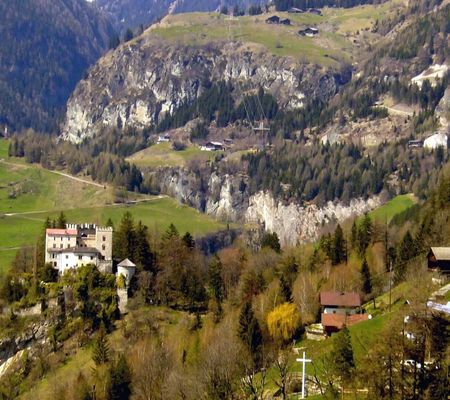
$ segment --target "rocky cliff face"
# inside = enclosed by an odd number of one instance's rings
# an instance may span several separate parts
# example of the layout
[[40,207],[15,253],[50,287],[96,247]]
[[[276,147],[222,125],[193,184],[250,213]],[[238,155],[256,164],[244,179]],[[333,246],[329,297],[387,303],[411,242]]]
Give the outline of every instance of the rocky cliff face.
[[156,172],[156,178],[160,185],[160,190],[181,202],[194,207],[216,218],[232,222],[255,223],[262,226],[268,231],[277,233],[283,246],[313,241],[319,238],[324,226],[331,222],[341,222],[353,216],[360,215],[381,205],[383,201],[381,196],[375,196],[367,200],[361,199],[354,199],[347,205],[337,202],[329,202],[322,207],[314,204],[303,205],[293,202],[287,204],[280,200],[275,199],[270,193],[260,191],[255,194],[250,195],[246,185],[246,177],[242,176],[225,175],[221,176],[215,172],[211,173],[208,179],[202,179],[195,172],[181,169],[169,169]]
[[102,127],[117,127],[141,129],[155,123],[167,113],[170,113],[183,104],[191,102],[202,93],[206,85],[223,80],[234,82],[239,81],[241,90],[252,90],[262,87],[273,94],[283,107],[293,108],[301,107],[306,99],[310,100],[316,98],[326,100],[336,93],[339,79],[333,74],[315,66],[302,64],[290,58],[278,57],[252,45],[252,48],[236,43],[216,43],[200,47],[170,44],[157,38],[148,30],[140,37],[121,46],[101,59],[90,71],[87,78],[79,83],[68,103],[66,119],[62,133],[64,139],[77,142],[95,135]]

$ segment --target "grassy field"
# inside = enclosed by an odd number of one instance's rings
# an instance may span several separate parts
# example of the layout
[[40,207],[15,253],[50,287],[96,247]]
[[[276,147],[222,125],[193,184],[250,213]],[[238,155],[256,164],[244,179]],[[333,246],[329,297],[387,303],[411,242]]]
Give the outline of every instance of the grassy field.
[[0,276],[7,270],[19,247],[34,244],[46,218],[56,218],[63,209],[69,221],[74,223],[91,222],[103,225],[110,218],[117,225],[125,211],[131,211],[136,221],[140,220],[149,227],[150,231],[161,231],[166,229],[170,223],[174,223],[182,234],[188,230],[194,235],[198,236],[225,228],[225,224],[220,223],[189,207],[180,205],[173,199],[147,196],[130,193],[128,197],[132,200],[146,201],[128,205],[114,205],[114,190],[110,187],[104,188],[77,181],[48,171],[36,165],[25,164],[22,160],[7,157],[8,142],[0,139]]
[[369,214],[373,219],[383,223],[387,221],[388,224],[392,218],[396,215],[404,211],[416,203],[417,201],[413,194],[406,194],[404,195],[399,195],[395,197],[389,201],[385,204],[370,212]]
[[[350,61],[355,54],[360,51],[358,46],[353,41],[353,36],[365,30],[366,39],[370,40],[373,35],[370,31],[376,20],[388,18],[399,7],[403,4],[403,0],[395,0],[378,5],[368,5],[347,9],[325,8],[322,16],[307,13],[301,14],[275,13],[281,18],[290,18],[291,26],[265,24],[265,20],[274,13],[264,14],[257,16],[243,16],[231,21],[227,20],[224,16],[214,13],[196,13],[171,15],[163,20],[161,24],[154,26],[149,30],[160,37],[174,41],[200,45],[212,41],[233,39],[262,46],[275,55],[301,57],[308,61],[326,66],[336,64],[337,60],[344,61]],[[317,37],[311,38],[297,36],[297,30],[307,26],[316,26],[321,31]]]
[[194,159],[202,161],[212,160],[219,152],[214,152],[202,151],[199,147],[193,146],[187,147],[185,150],[179,151],[172,150],[171,143],[160,143],[149,147],[134,154],[128,158],[128,161],[133,163],[140,167],[148,167],[153,168],[162,167],[181,166]]

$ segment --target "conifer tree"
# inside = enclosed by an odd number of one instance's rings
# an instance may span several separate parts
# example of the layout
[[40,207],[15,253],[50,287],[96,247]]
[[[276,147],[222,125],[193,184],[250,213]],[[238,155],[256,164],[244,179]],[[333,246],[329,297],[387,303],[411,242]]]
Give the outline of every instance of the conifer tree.
[[61,212],[56,222],[56,228],[61,229],[62,229],[66,228],[67,220],[65,215],[64,212]]
[[152,270],[153,262],[153,256],[148,239],[148,230],[147,226],[143,225],[141,221],[139,221],[135,229],[135,244],[133,254],[133,261],[141,268],[148,271]]
[[174,224],[172,223],[171,223],[163,236],[163,241],[167,242],[171,241],[171,239],[176,237],[177,238],[180,236],[178,231]]
[[333,345],[333,349],[331,353],[331,357],[332,367],[335,374],[341,378],[343,385],[348,384],[351,380],[353,376],[355,369],[355,365],[351,340],[350,333],[347,327],[344,327],[341,331],[334,335]]
[[106,331],[103,322],[98,331],[96,338],[94,342],[93,353],[93,357],[92,355],[93,360],[97,366],[107,363],[109,361],[110,351],[108,340],[106,335]]
[[370,216],[366,213],[358,230],[358,248],[360,255],[363,255],[365,251],[371,242],[372,238],[373,230],[373,225]]
[[195,245],[195,241],[190,232],[186,232],[182,239],[185,245],[188,249],[194,249]]
[[136,241],[136,235],[133,218],[130,212],[126,211],[123,216],[119,227],[117,231],[114,236],[114,246],[115,256],[120,259],[133,258]]
[[364,257],[361,269],[362,289],[365,294],[368,294],[372,292],[372,280],[370,270],[366,259]]
[[338,223],[333,237],[331,261],[333,265],[336,265],[343,262],[347,261],[347,246],[341,226]]
[[110,366],[109,371],[108,398],[110,400],[129,400],[131,393],[131,371],[127,361],[123,353],[118,358],[117,362]]
[[222,277],[222,267],[223,269],[222,263],[217,255],[216,255],[210,263],[209,266],[209,284],[211,288],[213,296],[217,303],[217,304],[221,304],[224,298],[224,285]]
[[262,342],[262,333],[258,322],[253,312],[251,302],[247,301],[244,305],[241,311],[239,318],[238,335],[249,351],[255,364],[258,364],[260,349]]

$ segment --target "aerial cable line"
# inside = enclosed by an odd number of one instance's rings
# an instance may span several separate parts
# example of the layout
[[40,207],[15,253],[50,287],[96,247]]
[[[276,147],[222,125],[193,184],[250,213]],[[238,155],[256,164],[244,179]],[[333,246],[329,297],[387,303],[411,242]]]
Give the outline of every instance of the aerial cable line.
[[[252,129],[255,131],[259,131],[263,132],[271,130],[270,129],[264,127],[264,121],[268,121],[262,105],[261,100],[259,97],[259,90],[254,97],[256,97],[256,108],[258,109],[258,105],[259,106],[259,113],[260,111],[259,118],[256,114],[258,110],[255,110],[255,116],[254,121],[259,120],[260,122],[259,128],[252,125]],[[238,20],[238,32],[240,36],[244,36],[244,35],[241,23],[239,19]]]

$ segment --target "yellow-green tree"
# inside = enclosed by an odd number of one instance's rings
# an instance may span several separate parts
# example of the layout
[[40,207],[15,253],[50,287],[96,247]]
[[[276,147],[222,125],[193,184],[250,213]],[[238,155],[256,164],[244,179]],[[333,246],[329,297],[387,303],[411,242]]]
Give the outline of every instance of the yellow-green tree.
[[301,317],[295,304],[289,303],[283,303],[268,314],[267,323],[270,335],[277,341],[287,341],[291,339],[301,324]]

